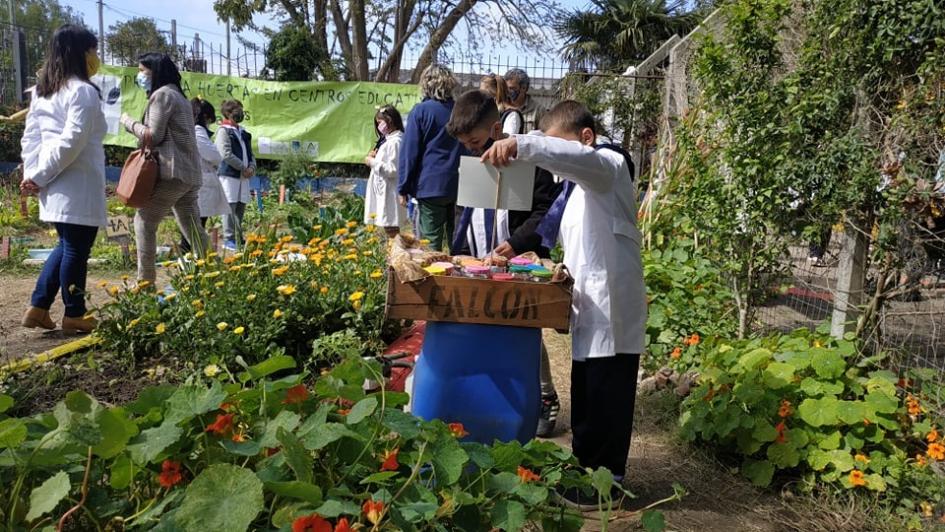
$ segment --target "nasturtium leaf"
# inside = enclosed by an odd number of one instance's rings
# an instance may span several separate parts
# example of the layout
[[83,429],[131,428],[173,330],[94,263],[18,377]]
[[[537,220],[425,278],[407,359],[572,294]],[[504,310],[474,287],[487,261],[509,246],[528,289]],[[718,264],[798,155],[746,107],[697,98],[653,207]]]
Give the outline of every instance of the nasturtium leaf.
[[168,447],[176,442],[183,433],[181,428],[173,424],[167,423],[163,423],[162,425],[145,430],[134,440],[137,442],[128,446],[131,457],[137,464],[146,464],[152,461],[164,451]]
[[839,430],[837,430],[832,432],[819,441],[818,446],[822,449],[827,450],[831,450],[838,449],[840,445],[841,441],[841,434]]
[[549,494],[548,489],[543,486],[530,483],[519,483],[512,491],[512,493],[520,498],[528,504],[534,506],[544,503],[548,498]]
[[817,449],[809,449],[806,457],[806,461],[814,471],[823,471],[830,462],[831,457],[827,452]]
[[839,401],[834,397],[829,396],[819,399],[806,398],[798,407],[798,413],[802,420],[812,426],[816,427],[836,424],[838,419],[838,413]]
[[467,454],[472,462],[477,466],[484,469],[492,467],[495,463],[495,462],[487,446],[477,442],[461,442],[460,445]]
[[[165,515],[164,510],[169,507],[173,507],[183,495],[183,490],[173,490],[167,494],[156,504],[142,513],[134,522],[134,526],[141,528],[152,525],[158,522],[163,522],[163,529],[173,531],[176,526],[173,521],[175,509]],[[151,532],[162,529],[159,527],[148,529]]]
[[348,428],[344,425],[339,423],[330,422],[317,429],[310,432],[304,436],[301,440],[305,448],[311,450],[318,450],[342,438],[347,437],[358,439],[362,439],[362,437]]
[[131,459],[127,454],[120,454],[113,462],[110,468],[109,483],[112,488],[118,490],[123,490],[130,485],[134,477],[140,469]]
[[526,511],[524,505],[518,501],[503,499],[496,503],[491,512],[491,522],[492,526],[505,531],[512,532],[520,530],[525,524]]
[[520,482],[519,478],[515,474],[508,472],[501,472],[487,477],[486,484],[489,491],[498,494],[511,492]]
[[14,400],[11,396],[4,394],[0,394],[0,413],[4,412],[14,405]]
[[613,473],[609,470],[603,467],[599,467],[591,473],[591,485],[601,494],[609,494],[614,484],[614,480]]
[[869,405],[862,401],[849,401],[845,400],[838,403],[838,414],[840,421],[846,424],[851,425],[862,423],[865,418],[875,417],[875,411],[871,409]]
[[782,444],[775,443],[768,446],[766,454],[768,459],[774,464],[782,469],[796,467],[800,460],[800,455],[795,446],[790,441]]
[[275,418],[268,420],[264,433],[259,439],[260,446],[264,448],[270,448],[277,447],[277,434],[280,429],[291,431],[298,427],[301,419],[300,415],[294,412],[287,410],[283,410],[277,414]]
[[277,433],[278,440],[282,445],[283,452],[285,453],[286,462],[295,474],[297,480],[304,482],[312,482],[314,461],[309,451],[304,448],[300,440],[292,433],[280,427]]
[[126,405],[127,409],[131,412],[138,415],[145,415],[153,408],[162,408],[169,397],[176,391],[177,387],[173,385],[161,385],[143,388],[135,401]]
[[411,439],[417,437],[420,433],[420,420],[417,418],[400,410],[391,408],[385,408],[383,415],[383,425],[389,430],[398,434],[407,439]]
[[492,448],[491,454],[495,462],[495,468],[502,470],[513,470],[525,460],[526,456],[519,441],[513,440],[514,441],[497,443]]
[[265,482],[264,486],[266,490],[280,496],[293,498],[308,502],[314,506],[319,506],[322,502],[322,490],[317,486],[308,482],[296,481],[288,481],[284,482]]
[[250,470],[229,464],[215,464],[202,471],[187,488],[175,520],[184,531],[203,532],[210,530],[223,530],[235,532],[247,530],[249,526],[263,508],[263,483]]
[[347,424],[352,425],[360,422],[372,414],[376,409],[378,405],[377,399],[372,396],[361,400],[354,405],[346,418]]
[[360,515],[361,509],[358,505],[352,502],[333,499],[329,499],[316,509],[316,513],[327,518],[335,518],[344,515],[350,515],[355,516]]
[[760,420],[756,422],[754,429],[751,434],[754,439],[763,442],[770,442],[775,440],[778,434],[774,426],[766,420]]
[[663,532],[666,528],[665,518],[663,513],[657,510],[645,510],[641,517],[641,524],[646,532]]
[[245,456],[250,457],[259,455],[262,452],[263,448],[257,440],[249,440],[241,442],[236,442],[229,439],[224,439],[219,442],[227,452],[240,456]]
[[97,445],[93,446],[93,452],[98,456],[102,458],[111,458],[124,450],[132,434],[128,432],[128,428],[125,420],[121,418],[122,411],[118,411],[102,409],[96,417],[102,437],[101,441]]
[[32,490],[30,497],[30,509],[26,516],[26,521],[32,521],[56,508],[59,503],[69,494],[71,487],[69,476],[66,472],[62,471],[49,478],[39,486]]
[[843,384],[829,381],[825,381],[812,377],[806,377],[801,382],[800,386],[803,393],[809,396],[830,395],[838,395],[842,393],[844,389]]
[[837,351],[824,348],[813,348],[812,351],[811,365],[819,377],[827,379],[831,379],[840,377],[846,369],[846,363],[843,357]]
[[[249,367],[246,373],[248,380],[256,380],[261,379],[279,371],[296,367],[296,362],[293,357],[282,355],[278,355],[269,358],[255,365]],[[240,374],[240,380],[243,380],[243,374]]]
[[742,474],[752,482],[755,486],[762,487],[768,486],[771,482],[775,469],[774,465],[770,462],[766,460],[746,460],[741,469]]
[[770,350],[763,348],[757,348],[741,356],[737,365],[744,370],[749,371],[757,368],[772,358],[772,353]]
[[165,414],[165,423],[176,424],[217,409],[226,398],[226,394],[218,381],[214,381],[209,389],[202,386],[185,386],[178,388],[167,401],[167,410]]
[[366,477],[359,482],[359,484],[364,485],[375,483],[376,484],[384,484],[390,479],[399,475],[399,471],[383,471],[374,473]]
[[434,446],[433,453],[433,465],[438,481],[444,485],[450,485],[456,483],[462,474],[463,466],[469,461],[469,457],[456,440],[450,439],[439,443]]
[[7,448],[14,448],[21,444],[26,439],[28,431],[26,426],[21,420],[14,418],[10,418],[0,421],[0,449]]
[[887,414],[895,413],[898,409],[899,405],[899,401],[894,394],[890,395],[883,391],[879,390],[875,390],[868,393],[865,398],[866,402],[877,412]]
[[84,391],[75,390],[67,393],[64,400],[66,407],[71,411],[77,413],[86,414],[91,412],[93,401]]
[[413,501],[400,506],[399,509],[404,519],[411,523],[425,521],[430,521],[434,519],[436,512],[439,506],[435,503],[420,501]]
[[779,389],[791,383],[793,380],[796,369],[793,365],[781,362],[772,362],[765,368],[764,372],[765,384],[772,389]]
[[866,485],[867,488],[873,491],[883,492],[886,491],[887,486],[884,477],[879,474],[873,473],[865,475]]

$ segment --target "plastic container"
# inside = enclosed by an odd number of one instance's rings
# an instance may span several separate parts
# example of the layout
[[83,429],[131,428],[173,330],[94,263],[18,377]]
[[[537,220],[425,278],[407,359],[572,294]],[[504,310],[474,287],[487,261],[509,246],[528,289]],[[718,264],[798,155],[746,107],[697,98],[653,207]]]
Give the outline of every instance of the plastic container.
[[510,266],[527,266],[533,264],[531,260],[524,258],[520,257],[516,257],[509,260]]
[[491,272],[490,268],[485,266],[480,266],[470,265],[463,268],[466,277],[481,279],[489,279]]
[[496,281],[511,281],[515,280],[515,276],[510,273],[494,273],[491,278]]
[[532,270],[530,280],[534,282],[549,282],[552,278],[552,272],[546,269],[542,268],[540,269]]
[[540,409],[540,388],[539,379],[541,330],[536,328],[439,322],[427,322],[422,352],[414,367],[411,412],[424,419],[439,419],[447,423],[460,422],[469,434],[469,440],[490,444],[495,440],[529,442],[535,435]]
[[513,275],[515,279],[524,280],[528,280],[531,275],[531,270],[528,266],[518,265],[514,265],[509,267],[509,273]]
[[455,266],[452,262],[436,262],[430,265],[433,267],[437,267],[441,268],[445,271],[445,275],[450,275],[454,272]]
[[434,265],[431,265],[424,268],[425,271],[430,274],[436,276],[442,276],[446,275],[446,270],[442,267]]

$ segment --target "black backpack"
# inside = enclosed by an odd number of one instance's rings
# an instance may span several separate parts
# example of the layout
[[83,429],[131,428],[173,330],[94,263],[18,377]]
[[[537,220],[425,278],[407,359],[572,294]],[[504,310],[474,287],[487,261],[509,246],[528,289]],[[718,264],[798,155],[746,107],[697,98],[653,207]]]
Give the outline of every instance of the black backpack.
[[595,150],[600,150],[604,149],[613,151],[623,156],[627,164],[630,175],[631,183],[635,177],[635,167],[631,155],[620,145],[612,143],[601,143],[595,145]]

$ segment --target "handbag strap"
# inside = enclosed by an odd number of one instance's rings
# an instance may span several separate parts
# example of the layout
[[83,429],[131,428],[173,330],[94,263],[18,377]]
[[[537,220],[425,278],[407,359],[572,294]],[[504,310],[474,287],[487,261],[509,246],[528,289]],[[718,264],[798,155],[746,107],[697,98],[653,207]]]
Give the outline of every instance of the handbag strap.
[[149,127],[146,127],[145,131],[144,131],[142,140],[143,144],[142,143],[142,148],[150,151],[152,147],[153,137],[152,139],[152,134]]

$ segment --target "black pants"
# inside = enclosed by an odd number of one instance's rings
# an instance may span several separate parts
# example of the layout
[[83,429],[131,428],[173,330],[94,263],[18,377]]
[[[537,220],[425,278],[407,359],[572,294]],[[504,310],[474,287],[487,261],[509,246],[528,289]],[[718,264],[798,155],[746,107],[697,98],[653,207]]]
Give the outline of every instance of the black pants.
[[[191,246],[182,232],[181,237],[179,244],[180,253],[184,254],[191,251]],[[209,217],[200,217],[201,225],[205,228]]]
[[623,477],[630,447],[640,354],[618,354],[613,357],[587,359],[583,362],[573,361],[571,376],[571,411],[574,453],[582,466],[591,468],[606,467],[617,477]]

